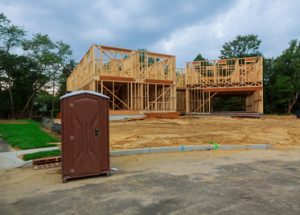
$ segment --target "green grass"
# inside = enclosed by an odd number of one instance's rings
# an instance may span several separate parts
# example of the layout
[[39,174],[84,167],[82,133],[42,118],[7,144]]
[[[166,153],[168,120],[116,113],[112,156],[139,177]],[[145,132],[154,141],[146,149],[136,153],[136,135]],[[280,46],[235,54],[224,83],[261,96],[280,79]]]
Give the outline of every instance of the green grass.
[[61,155],[61,151],[59,150],[52,150],[50,151],[44,151],[38,152],[27,154],[26,153],[23,157],[23,160],[27,161],[29,160],[41,158],[54,156],[58,156]]
[[9,144],[14,147],[16,147],[20,149],[29,149],[46,147],[57,146],[54,144],[50,144],[48,143],[54,142],[58,142],[60,141],[56,138],[49,135],[49,134],[42,130],[40,124],[34,121],[28,120],[18,120],[16,123],[0,124],[0,138],[4,140]]

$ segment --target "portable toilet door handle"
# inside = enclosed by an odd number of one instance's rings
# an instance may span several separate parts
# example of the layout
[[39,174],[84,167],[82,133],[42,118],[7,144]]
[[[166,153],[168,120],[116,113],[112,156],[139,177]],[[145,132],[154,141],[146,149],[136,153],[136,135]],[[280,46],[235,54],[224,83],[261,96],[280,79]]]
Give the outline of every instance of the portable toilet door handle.
[[99,130],[100,132],[99,128],[96,128],[95,131],[95,136],[98,136],[99,134]]

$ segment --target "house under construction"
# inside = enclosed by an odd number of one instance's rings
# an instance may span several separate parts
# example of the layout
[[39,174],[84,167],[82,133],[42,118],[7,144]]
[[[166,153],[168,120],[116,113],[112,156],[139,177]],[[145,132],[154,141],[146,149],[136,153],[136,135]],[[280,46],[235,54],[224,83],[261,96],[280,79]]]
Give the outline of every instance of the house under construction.
[[176,111],[176,85],[175,56],[150,52],[143,50],[133,50],[97,45],[92,45],[88,51],[77,66],[72,72],[68,78],[67,83],[67,91],[86,90],[90,90],[102,93],[110,97],[110,110],[126,110],[147,112],[148,111]]
[[[150,52],[145,50],[133,50],[97,45],[92,45],[80,62],[68,77],[67,86],[67,91],[86,90],[90,90],[102,93],[110,97],[110,110],[123,110],[143,112],[179,112],[209,114],[218,112],[227,111],[254,113],[263,113],[263,94],[262,57],[249,57],[243,58],[197,61],[187,63],[185,69],[176,69],[175,56]],[[231,96],[240,102],[231,109],[226,108],[226,104]]]
[[[245,57],[247,58],[224,59],[212,61],[196,61],[187,63],[185,71],[185,98],[180,99],[186,101],[185,111],[188,113],[198,113],[209,114],[215,112],[213,105],[215,99],[225,97],[227,98],[231,96],[240,97],[241,99],[241,109],[231,111],[240,111],[250,113],[256,113],[263,114],[263,77],[262,68],[263,66],[262,57]],[[179,97],[183,97],[182,93],[179,95],[177,90],[178,101]]]

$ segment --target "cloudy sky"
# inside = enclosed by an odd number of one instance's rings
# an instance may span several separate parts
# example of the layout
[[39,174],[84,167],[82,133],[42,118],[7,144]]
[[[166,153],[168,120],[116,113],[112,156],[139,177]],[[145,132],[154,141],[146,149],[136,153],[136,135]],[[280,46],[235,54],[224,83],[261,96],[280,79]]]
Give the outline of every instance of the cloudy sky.
[[146,1],[138,0],[0,0],[0,10],[16,25],[23,26],[29,35],[40,32],[48,35],[54,40],[62,40],[66,43],[70,44],[73,50],[73,56],[78,62],[92,43],[134,49],[143,48],[157,52],[172,54],[177,56],[177,67],[183,67],[185,62],[190,61],[200,52],[207,59],[216,59],[220,54],[220,49],[225,42],[233,39],[237,34],[257,34],[262,41],[261,49],[265,56],[270,57],[278,55],[288,46],[288,42],[292,39],[300,39],[300,0],[184,0],[150,0]]

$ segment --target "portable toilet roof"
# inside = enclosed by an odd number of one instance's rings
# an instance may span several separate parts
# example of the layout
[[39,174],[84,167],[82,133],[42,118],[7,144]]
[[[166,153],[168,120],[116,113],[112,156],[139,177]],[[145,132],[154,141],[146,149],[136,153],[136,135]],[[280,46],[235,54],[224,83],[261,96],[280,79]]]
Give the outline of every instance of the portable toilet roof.
[[70,93],[68,93],[60,97],[60,99],[64,99],[69,97],[81,94],[88,94],[97,96],[107,99],[109,99],[109,97],[101,93],[100,93],[93,91],[84,90],[80,90],[78,91],[74,91]]

